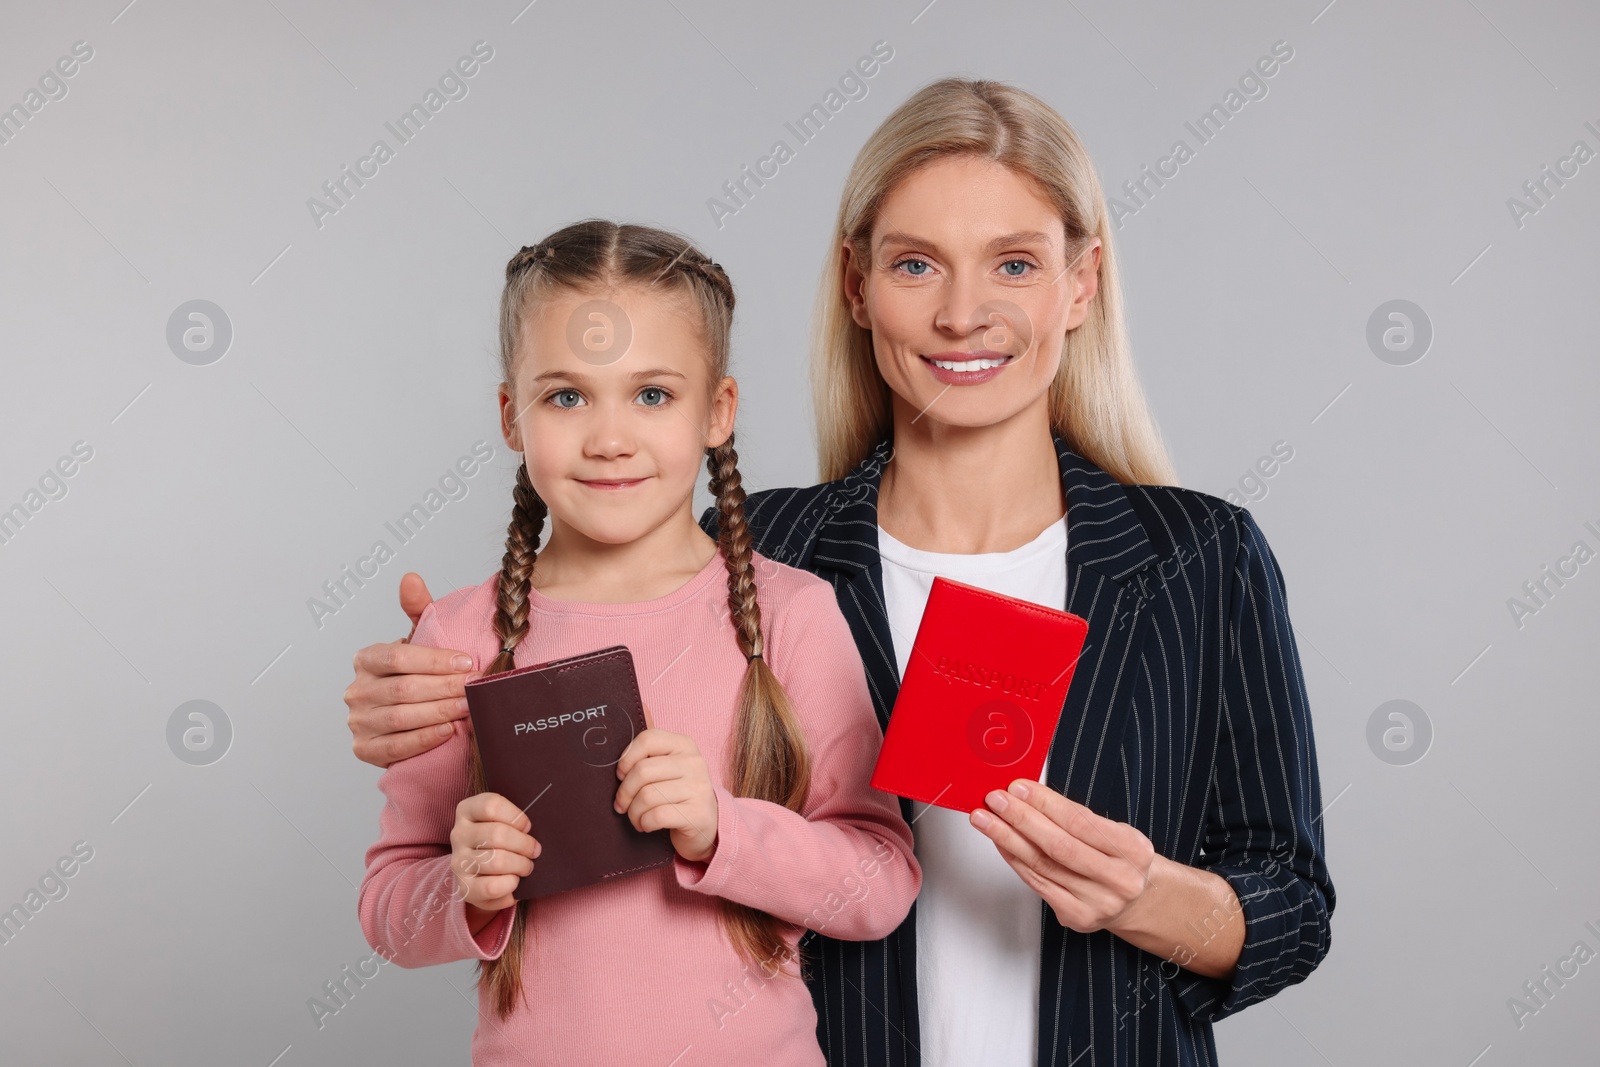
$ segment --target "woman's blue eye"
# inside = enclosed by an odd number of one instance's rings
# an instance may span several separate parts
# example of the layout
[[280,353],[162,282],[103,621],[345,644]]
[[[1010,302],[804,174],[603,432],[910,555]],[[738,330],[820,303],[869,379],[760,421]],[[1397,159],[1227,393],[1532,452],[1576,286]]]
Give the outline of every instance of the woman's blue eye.
[[1015,271],[1010,271],[1009,268],[1016,266],[1024,268],[1031,268],[1032,264],[1027,261],[1018,259],[1009,261],[1002,265],[1002,269],[1006,271],[1009,277],[1019,277],[1025,272],[1021,270]]
[[[913,258],[907,258],[894,264],[895,268],[905,267],[909,268],[914,265],[924,268],[928,268],[929,264],[922,260]],[[914,277],[920,277],[924,275],[924,271],[913,271],[908,269],[906,272],[910,274]]]
[[650,386],[642,389],[639,395],[642,398],[648,396],[660,396],[659,402],[646,401],[646,406],[663,406],[671,396],[661,387]]
[[580,398],[580,394],[575,390],[571,389],[564,389],[555,392],[552,396],[555,406],[565,408],[574,406],[562,402],[561,397],[567,397]]

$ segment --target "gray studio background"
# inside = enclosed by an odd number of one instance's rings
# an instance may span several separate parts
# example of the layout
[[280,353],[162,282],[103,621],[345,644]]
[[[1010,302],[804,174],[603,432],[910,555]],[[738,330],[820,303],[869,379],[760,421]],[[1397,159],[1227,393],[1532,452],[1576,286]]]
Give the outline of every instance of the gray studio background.
[[[1138,363],[1184,484],[1248,504],[1281,562],[1314,713],[1336,906],[1331,954],[1309,981],[1218,1026],[1225,1065],[1594,1063],[1600,966],[1573,957],[1578,941],[1600,952],[1600,866],[1594,851],[1600,510],[1593,313],[1600,212],[1600,12],[1587,4],[1488,0],[1182,3],[732,3],[714,0],[433,4],[107,1],[6,6],[0,42],[0,106],[25,105],[0,148],[0,509],[25,509],[0,546],[5,672],[0,907],[44,902],[0,947],[0,1062],[91,1064],[467,1063],[476,1002],[469,962],[408,972],[389,965],[320,1026],[307,1002],[370,951],[356,922],[355,891],[381,806],[376,769],[353,760],[341,697],[357,647],[406,633],[394,586],[414,569],[441,595],[498,568],[515,460],[495,431],[494,317],[505,260],[518,246],[590,213],[683,230],[729,269],[739,292],[740,451],[752,487],[807,483],[814,475],[803,344],[819,270],[848,162],[883,115],[924,82],[955,71],[1012,80],[1044,96],[1074,124],[1127,213],[1117,236]],[[494,458],[404,546],[385,531],[481,440]],[[894,55],[804,146],[785,130],[881,40]],[[385,130],[480,41],[493,55],[406,145]],[[1281,41],[1293,56],[1204,145],[1189,128]],[[706,202],[782,138],[796,156],[719,226]],[[336,612],[315,621],[307,602],[382,538],[397,556]],[[306,203],[383,138],[395,152],[336,212],[316,218]],[[1183,139],[1193,157],[1139,201],[1121,191]],[[209,702],[211,733],[182,742],[191,701]]]

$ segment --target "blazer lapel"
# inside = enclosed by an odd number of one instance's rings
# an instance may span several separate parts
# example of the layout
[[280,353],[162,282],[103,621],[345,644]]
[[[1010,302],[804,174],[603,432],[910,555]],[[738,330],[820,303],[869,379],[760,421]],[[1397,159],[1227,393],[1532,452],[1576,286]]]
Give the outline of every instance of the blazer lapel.
[[1128,668],[1136,662],[1146,629],[1147,613],[1132,576],[1158,558],[1124,489],[1112,476],[1072,450],[1060,436],[1054,437],[1067,503],[1067,610],[1088,622],[1087,634],[1054,738],[1046,785],[1098,811],[1107,780],[1102,761],[1114,753],[1125,725],[1132,689]]
[[[808,569],[833,583],[837,600],[861,655],[880,728],[886,730],[900,681],[883,592],[881,560],[878,551],[877,500],[882,470],[892,455],[892,440],[886,437],[849,475],[837,482],[819,504],[825,510],[809,548]],[[913,1065],[920,1062],[920,1022],[917,995],[917,908],[914,902],[903,924],[879,943],[831,942],[821,937],[823,964],[820,969],[823,988],[850,989],[863,1001],[858,1006],[847,996],[838,1004],[812,990],[829,1036],[827,1056],[831,1064]],[[841,1029],[859,1026],[864,1059],[852,1056],[853,1037],[833,1041],[831,1025],[836,1017]],[[898,797],[902,819],[914,824],[912,801]]]
[[[1133,684],[1151,619],[1133,576],[1158,558],[1125,488],[1106,472],[1071,450],[1058,435],[1055,440],[1068,505],[1067,610],[1087,620],[1087,633],[1052,744],[1045,784],[1103,816],[1107,810],[1107,794],[1114,780],[1115,758],[1129,719]],[[1040,1064],[1067,1064],[1083,1053],[1063,1044],[1062,1030],[1075,1017],[1078,988],[1087,965],[1088,937],[1060,925],[1049,905],[1042,902],[1042,934],[1037,1057]]]
[[841,482],[824,504],[827,512],[819,526],[811,558],[813,572],[823,573],[834,582],[837,598],[861,653],[881,730],[886,730],[900,680],[883,591],[882,569],[878,546],[877,499],[883,468],[893,455],[892,438],[885,437]]

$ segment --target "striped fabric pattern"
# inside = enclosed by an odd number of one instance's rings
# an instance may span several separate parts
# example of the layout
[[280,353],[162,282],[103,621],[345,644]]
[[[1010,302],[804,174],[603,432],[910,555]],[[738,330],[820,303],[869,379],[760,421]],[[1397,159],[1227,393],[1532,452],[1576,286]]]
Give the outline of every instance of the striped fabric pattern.
[[[1135,826],[1169,859],[1214,872],[1233,885],[1245,922],[1244,946],[1231,981],[1200,976],[1102,931],[1085,935],[1063,927],[1041,900],[1042,955],[1037,1062],[1042,1067],[1144,1067],[1216,1063],[1212,1023],[1306,978],[1328,952],[1335,894],[1324,860],[1321,794],[1307,697],[1278,562],[1249,511],[1208,494],[1171,486],[1123,485],[1054,436],[1067,507],[1068,610],[1088,620],[1088,635],[1051,749],[1046,784],[1103,816]],[[757,492],[746,500],[747,516],[758,552],[829,579],[862,656],[880,724],[886,727],[900,682],[884,604],[877,540],[877,491],[893,442],[886,437],[850,475],[820,486]],[[818,1017],[818,1037],[830,1067],[919,1067],[915,906],[900,928],[880,942],[847,942],[809,932],[801,942]],[[1220,913],[1195,924],[1201,938],[1220,925]],[[709,508],[700,523],[714,537],[717,513]],[[912,802],[901,800],[906,820],[914,818]]]

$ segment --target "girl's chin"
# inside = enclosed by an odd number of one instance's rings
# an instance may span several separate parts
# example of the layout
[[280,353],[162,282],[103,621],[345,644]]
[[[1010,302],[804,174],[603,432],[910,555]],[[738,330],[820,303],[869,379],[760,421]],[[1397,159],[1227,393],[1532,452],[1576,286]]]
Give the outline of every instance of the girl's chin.
[[580,490],[550,508],[551,515],[564,526],[588,541],[601,545],[622,546],[645,538],[671,521],[675,508],[664,506],[659,499],[645,500],[627,492],[615,493]]
[[635,542],[648,533],[649,527],[640,525],[635,521],[625,525],[620,523],[614,525],[603,523],[587,522],[580,524],[566,524],[586,541],[595,546],[622,546]]

